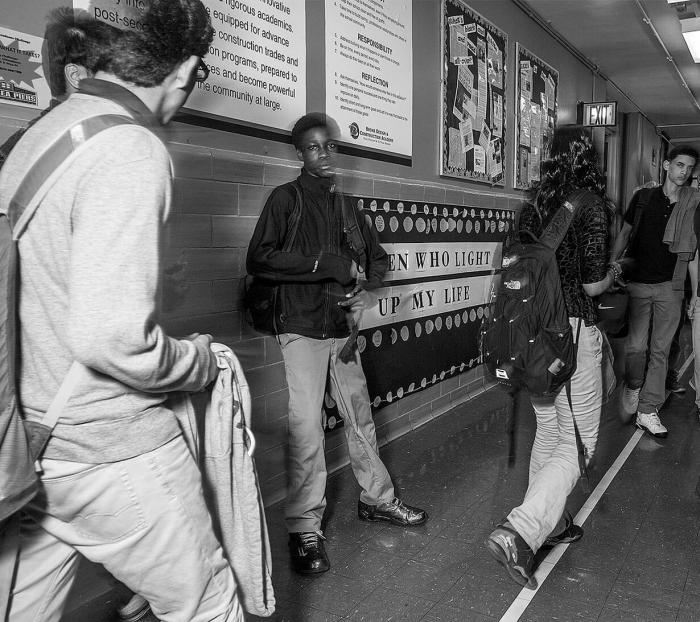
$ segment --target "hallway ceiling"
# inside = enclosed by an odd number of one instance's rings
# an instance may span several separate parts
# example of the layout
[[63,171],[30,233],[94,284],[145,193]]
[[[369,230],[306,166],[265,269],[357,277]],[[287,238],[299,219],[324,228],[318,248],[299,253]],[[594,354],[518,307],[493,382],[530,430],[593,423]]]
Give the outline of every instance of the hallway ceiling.
[[[627,95],[633,107],[642,112],[674,145],[691,144],[700,151],[700,64],[694,63],[681,32],[679,17],[700,16],[698,0],[670,4],[665,0],[511,0],[526,11],[531,11],[577,50],[608,79]],[[615,94],[611,99],[624,100],[622,95]]]

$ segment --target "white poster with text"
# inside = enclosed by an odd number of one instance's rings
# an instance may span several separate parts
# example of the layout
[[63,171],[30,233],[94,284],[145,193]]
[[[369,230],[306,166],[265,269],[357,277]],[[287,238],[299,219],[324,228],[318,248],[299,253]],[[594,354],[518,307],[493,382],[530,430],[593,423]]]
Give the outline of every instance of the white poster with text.
[[341,140],[350,144],[410,156],[412,152],[412,6],[410,0],[326,0],[326,112],[338,122],[341,132]]
[[[306,112],[306,22],[305,3],[294,0],[203,0],[215,31],[213,40],[205,60],[211,71],[208,81],[196,85],[185,106],[187,110],[278,129],[290,129],[294,122]],[[74,7],[87,9],[97,18],[121,28],[140,29],[142,16],[147,4],[144,0],[74,0]]]

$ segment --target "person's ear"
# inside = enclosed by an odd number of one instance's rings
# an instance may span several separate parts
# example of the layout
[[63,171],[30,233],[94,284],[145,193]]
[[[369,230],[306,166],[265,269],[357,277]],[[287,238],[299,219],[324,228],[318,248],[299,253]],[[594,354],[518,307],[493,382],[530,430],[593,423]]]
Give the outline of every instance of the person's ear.
[[304,159],[302,150],[298,148],[295,148],[298,160],[303,161]]
[[80,81],[85,78],[89,77],[89,72],[84,66],[73,63],[69,63],[64,66],[64,74],[66,82],[66,92],[69,94],[78,90]]
[[195,72],[200,59],[197,55],[192,55],[180,64],[177,70],[175,78],[175,85],[177,88],[190,89],[193,83]]

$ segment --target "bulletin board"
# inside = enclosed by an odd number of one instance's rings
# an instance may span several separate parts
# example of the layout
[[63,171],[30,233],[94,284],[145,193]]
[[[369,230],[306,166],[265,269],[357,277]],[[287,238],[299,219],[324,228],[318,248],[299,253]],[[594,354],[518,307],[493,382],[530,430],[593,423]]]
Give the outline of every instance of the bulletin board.
[[506,97],[506,67],[507,35],[460,0],[442,0],[442,48],[443,52],[442,75],[442,113],[440,175],[472,180],[504,186],[506,124],[504,112]]
[[542,160],[548,157],[556,121],[558,82],[558,71],[516,42],[516,59],[517,63],[516,84],[516,146],[514,176],[514,189],[526,189],[540,179],[540,165]]

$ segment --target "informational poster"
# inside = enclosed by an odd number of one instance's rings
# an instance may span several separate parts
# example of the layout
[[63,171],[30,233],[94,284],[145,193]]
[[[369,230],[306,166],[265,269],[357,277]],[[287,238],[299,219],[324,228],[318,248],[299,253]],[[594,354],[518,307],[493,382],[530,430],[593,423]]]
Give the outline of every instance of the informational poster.
[[505,123],[507,35],[460,0],[442,0],[443,61],[442,66],[442,117],[440,175],[485,182],[494,185],[504,185]]
[[27,107],[42,111],[49,106],[51,98],[50,89],[44,77],[44,72],[42,66],[42,52],[43,38],[17,31],[0,24],[0,103]]
[[410,0],[325,0],[326,31],[326,112],[339,123],[342,140],[353,145],[409,156],[412,154],[412,96],[413,88],[412,65],[412,5]]
[[[389,258],[389,268],[384,280],[385,286],[377,291],[378,303],[363,315],[358,345],[373,407],[380,407],[474,367],[480,363],[479,337],[482,319],[489,313],[491,285],[501,266],[502,244],[514,227],[514,212],[451,205],[415,203],[360,197],[352,198],[375,230]],[[332,400],[326,396],[326,428],[334,428],[339,423]]]
[[[214,39],[205,60],[211,71],[208,81],[197,85],[187,101],[185,110],[277,129],[290,129],[295,121],[306,112],[306,25],[305,3],[292,0],[203,0],[215,30]],[[74,7],[86,9],[99,19],[122,28],[140,29],[143,11],[147,8],[147,0],[74,0]]]
[[540,179],[540,164],[548,155],[556,121],[558,81],[559,72],[516,42],[516,60],[517,64],[516,85],[516,165],[514,169],[514,188],[525,189]]

